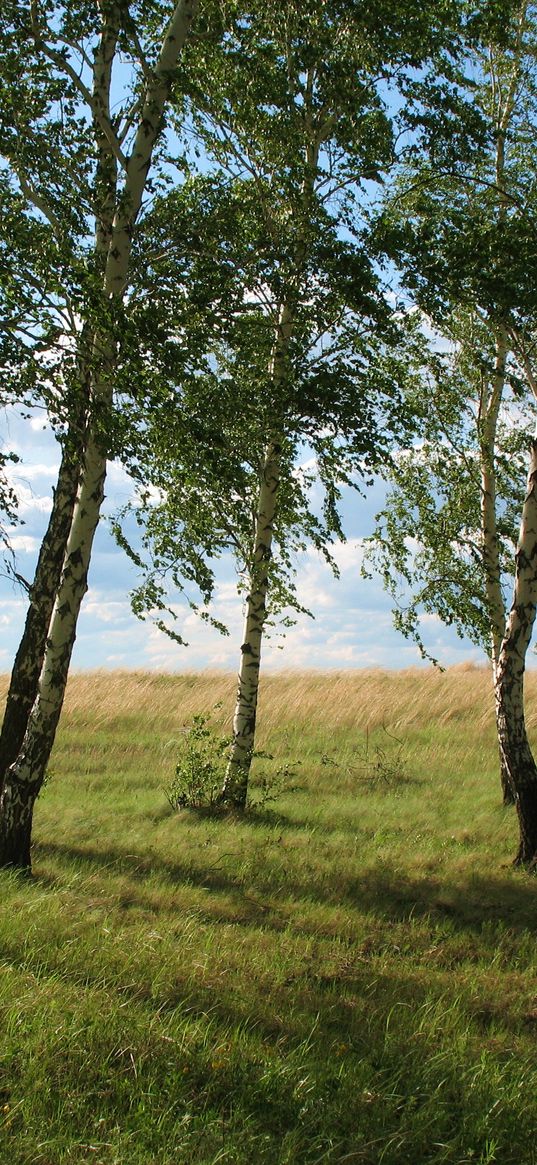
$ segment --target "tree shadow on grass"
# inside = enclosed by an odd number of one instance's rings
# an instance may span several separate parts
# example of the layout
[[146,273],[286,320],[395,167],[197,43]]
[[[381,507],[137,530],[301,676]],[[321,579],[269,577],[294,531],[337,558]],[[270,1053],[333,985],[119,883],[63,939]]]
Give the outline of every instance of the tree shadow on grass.
[[[151,821],[155,823],[175,817],[180,821],[183,814],[186,821],[191,820],[205,822],[219,822],[225,825],[226,821],[243,824],[254,829],[279,828],[298,831],[317,832],[319,828],[314,821],[299,820],[287,815],[279,810],[255,805],[249,806],[246,811],[236,811],[224,806],[190,807],[182,809],[176,809],[169,802],[151,814]],[[329,826],[324,831],[328,833],[332,831]]]
[[[127,874],[136,881],[141,881],[153,874],[163,877],[172,885],[181,885],[192,884],[216,891],[225,891],[236,888],[236,884],[219,870],[217,862],[202,871],[188,864],[169,861],[150,853],[136,854],[116,848],[96,849],[88,846],[42,841],[34,845],[34,855],[38,862],[42,856],[55,858],[102,871],[111,870],[117,874]],[[40,881],[42,876],[39,871],[34,874],[35,879]]]
[[[424,1030],[420,1018],[431,1010],[431,989],[407,975],[386,972],[377,976],[373,995],[367,966],[324,980],[311,965],[289,983],[278,983],[268,998],[263,987],[248,997],[206,984],[195,984],[178,974],[175,982],[153,993],[150,983],[116,983],[106,987],[120,996],[123,1032],[117,1022],[88,1023],[84,1008],[62,1056],[61,1085],[53,1076],[49,1087],[69,1096],[78,1120],[95,1129],[95,1111],[141,1136],[135,1113],[149,1106],[162,1145],[174,1148],[183,1108],[208,1109],[221,1123],[222,1142],[202,1158],[189,1155],[188,1160],[220,1160],[225,1126],[251,1138],[251,1159],[279,1162],[279,1141],[288,1129],[302,1132],[291,1159],[299,1163],[353,1161],[374,1165],[378,1160],[436,1162],[435,1141],[453,1152],[442,1160],[464,1161],[466,1127],[477,1107],[467,1080],[469,1063],[478,1063],[482,1052],[479,1025],[475,1026],[475,1054],[451,1045],[434,1023]],[[532,1147],[523,1118],[526,1094],[508,1105],[495,1103],[498,1079],[480,1083],[481,1120],[471,1145],[485,1152],[485,1137],[494,1137],[506,1165],[529,1159]],[[80,992],[102,989],[102,972],[93,978],[91,965],[80,982]],[[227,1056],[235,1040],[243,1040],[246,1033],[254,1039],[240,1045],[240,1058]],[[449,1000],[437,998],[444,1015],[457,1004],[453,989]],[[55,967],[39,962],[39,977],[51,974],[56,984]],[[432,1097],[422,1125],[416,1096],[424,1106]],[[187,1160],[179,1137],[176,1160]],[[102,1005],[93,998],[93,1017]],[[193,1129],[198,1142],[204,1131]],[[198,1052],[203,1037],[204,1055]]]
[[[339,884],[332,886],[323,878],[317,880],[309,867],[301,880],[289,872],[279,881],[257,881],[254,873],[248,884],[225,869],[226,858],[237,856],[223,854],[212,864],[200,869],[192,864],[173,861],[151,853],[133,854],[118,848],[99,849],[43,840],[35,846],[36,858],[49,857],[94,869],[109,870],[126,875],[139,885],[153,874],[176,886],[191,885],[211,892],[230,896],[239,909],[236,919],[225,915],[223,921],[244,921],[249,925],[257,918],[264,927],[300,929],[300,905],[349,906],[364,915],[395,922],[427,917],[434,923],[448,919],[453,929],[480,934],[485,925],[489,927],[499,924],[513,931],[535,931],[537,927],[537,885],[533,876],[510,870],[504,875],[453,877],[442,880],[436,876],[409,876],[376,867],[366,869],[354,878],[343,875]],[[330,923],[325,932],[332,937],[335,931]],[[50,873],[36,875],[50,883]],[[284,906],[280,910],[278,898],[284,892]],[[218,908],[210,918],[218,921]],[[291,909],[296,902],[296,918]],[[322,934],[322,922],[317,930]]]
[[[61,978],[86,988],[104,989],[160,1015],[180,1011],[186,1016],[215,1020],[218,1025],[256,1029],[271,1041],[286,1036],[298,1042],[315,1030],[315,1041],[328,1052],[331,1041],[340,1039],[361,1053],[380,1038],[388,1015],[394,1007],[412,1015],[435,1002],[461,1007],[461,982],[449,962],[436,962],[434,957],[420,960],[419,951],[401,951],[389,927],[360,941],[332,932],[325,935],[319,927],[313,932],[300,924],[300,898],[296,902],[296,916],[278,917],[241,892],[242,916],[233,917],[193,907],[201,924],[217,926],[219,922],[244,927],[255,938],[255,931],[302,934],[309,941],[297,947],[285,977],[268,969],[264,977],[257,967],[246,992],[237,989],[238,967],[223,977],[220,965],[204,971],[203,982],[196,982],[188,963],[178,961],[176,970],[161,984],[141,962],[136,972],[130,963],[126,984],[111,967],[110,979],[100,963],[94,972],[91,963],[67,962],[59,946],[49,961],[42,947],[36,954],[40,977],[58,977],[57,954],[61,961]],[[525,1017],[519,1000],[511,995],[506,1004],[500,991],[482,998],[477,988],[463,1006],[478,1036],[497,1024],[519,1033],[523,1024],[537,1023],[533,1011]],[[138,857],[121,853],[110,861],[112,850],[105,854],[44,845],[39,848],[103,871],[114,866],[138,880],[144,878]],[[138,908],[147,912],[148,899],[131,888],[120,892],[116,908],[119,926],[122,909]],[[232,880],[221,876],[212,891],[238,890]],[[39,884],[58,889],[62,878],[37,877]],[[177,906],[172,902],[166,907],[160,907],[155,914],[177,917]],[[20,965],[31,970],[31,955],[25,947]],[[16,948],[4,952],[13,966],[18,963]],[[385,918],[407,920],[409,912],[405,910]]]

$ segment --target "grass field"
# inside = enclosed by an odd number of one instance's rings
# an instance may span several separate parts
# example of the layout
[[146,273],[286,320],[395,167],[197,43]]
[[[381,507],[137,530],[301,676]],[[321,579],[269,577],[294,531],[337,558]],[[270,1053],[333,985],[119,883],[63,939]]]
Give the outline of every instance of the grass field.
[[[488,671],[456,669],[446,672],[284,674],[263,680],[258,744],[275,758],[256,762],[258,775],[294,763],[294,791],[246,818],[232,820],[172,810],[166,798],[185,722],[221,702],[215,721],[225,731],[234,689],[233,677],[96,673],[72,678],[48,784],[39,799],[35,823],[34,879],[1,875],[0,1165],[336,1165],[430,1165],[537,1164],[537,883],[511,866],[517,834],[514,812],[501,807]],[[537,676],[529,676],[529,730],[537,731]]]

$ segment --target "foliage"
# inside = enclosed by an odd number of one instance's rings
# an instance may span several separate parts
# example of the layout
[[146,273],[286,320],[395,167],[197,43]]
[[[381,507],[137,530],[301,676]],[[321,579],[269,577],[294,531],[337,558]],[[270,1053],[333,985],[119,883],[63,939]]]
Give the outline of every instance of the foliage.
[[[397,162],[395,142],[401,127],[389,104],[388,91],[403,89],[421,62],[430,99],[438,75],[453,89],[454,53],[461,31],[459,6],[448,2],[431,12],[416,4],[402,17],[397,3],[379,23],[366,6],[311,2],[308,6],[287,2],[284,19],[263,4],[236,5],[220,52],[200,38],[179,74],[192,129],[192,147],[183,161],[186,177],[181,186],[154,199],[136,257],[141,286],[134,281],[130,303],[145,336],[150,332],[143,319],[169,321],[165,366],[145,360],[144,382],[157,403],[148,410],[145,397],[128,461],[141,486],[132,515],[142,530],[147,579],[133,596],[136,614],[156,613],[162,628],[168,590],[179,589],[206,618],[214,580],[211,561],[230,548],[236,557],[240,588],[247,591],[253,566],[253,529],[263,449],[275,433],[281,446],[281,473],[268,588],[270,615],[301,606],[294,579],[294,558],[303,545],[315,545],[335,571],[330,544],[343,536],[338,506],[343,486],[365,487],[373,471],[386,461],[394,443],[412,430],[411,388],[421,355],[412,323],[391,310],[373,255],[368,221],[373,192]],[[272,361],[281,338],[282,312],[289,323],[282,374],[275,376]],[[202,357],[197,368],[185,361],[185,349]],[[192,599],[189,583],[198,587],[200,599]]]
[[[263,810],[267,805],[271,805],[280,798],[297,791],[299,787],[296,783],[297,771],[302,762],[287,760],[271,771],[258,771],[250,784],[250,791],[247,803],[247,810]],[[273,755],[256,749],[253,754],[255,758],[274,760]]]
[[[494,353],[490,328],[475,314],[454,311],[449,327],[446,323],[443,335],[450,345],[447,351],[432,356],[423,389],[422,439],[409,449],[400,451],[390,464],[390,488],[374,532],[366,545],[363,572],[367,578],[376,569],[393,601],[394,626],[406,636],[415,640],[424,658],[430,658],[430,617],[438,617],[489,655],[491,651],[491,618],[481,524],[483,456],[480,445],[480,406],[493,373]],[[505,603],[513,569],[521,502],[523,496],[531,418],[526,421],[518,403],[520,371],[512,361],[507,373],[503,404],[496,431],[493,455],[496,492],[495,505],[500,581]]]
[[[89,372],[102,372],[102,358],[93,341],[99,329],[111,336],[118,367],[114,380],[115,407],[92,403],[92,418],[102,445],[112,457],[120,452],[130,414],[124,396],[143,391],[144,331],[133,323],[128,305],[103,295],[103,273],[115,212],[128,206],[129,166],[148,85],[155,83],[153,71],[173,8],[166,0],[152,0],[151,5],[98,4],[93,0],[54,0],[50,3],[6,1],[0,15],[0,54],[2,78],[0,86],[1,169],[0,176],[0,308],[1,397],[44,405],[57,436],[62,444],[80,398],[85,401]],[[171,177],[165,142],[172,134],[165,115],[158,123],[147,195],[166,187]],[[217,39],[222,27],[219,6],[204,4],[204,31]],[[137,234],[143,231],[144,207],[133,206]],[[166,345],[154,319],[152,343]],[[177,147],[178,118],[172,136]]]
[[[199,714],[193,717],[190,726],[184,730],[174,777],[166,791],[166,797],[174,810],[186,809],[215,810],[219,808],[221,791],[225,776],[231,742],[230,738],[217,732],[212,726],[210,716]],[[273,771],[259,771],[252,784],[253,794],[248,798],[247,811],[261,810],[273,803],[284,794],[292,793],[296,787],[293,782],[299,762],[286,761]],[[255,750],[252,758],[270,761],[274,759],[272,755],[261,750]],[[222,705],[216,704],[215,711]]]
[[184,732],[174,778],[166,791],[167,798],[173,809],[212,809],[217,805],[225,773],[230,741],[227,737],[218,736],[209,725],[210,718],[202,715],[196,715],[189,728]]
[[402,286],[412,297],[429,338],[429,353],[422,370],[422,440],[399,454],[388,470],[391,488],[371,543],[366,571],[375,566],[394,602],[394,621],[399,630],[416,641],[423,655],[429,658],[427,619],[439,618],[493,656],[498,654],[505,626],[506,595],[514,573],[514,558],[534,411],[535,300],[528,266],[535,239],[534,173],[537,78],[535,67],[535,14],[531,5],[523,4],[512,11],[501,33],[497,29],[488,43],[471,43],[471,80],[467,81],[486,132],[464,167],[437,165],[434,158],[412,162],[395,190],[389,191],[379,223],[380,236],[390,239],[400,261]]

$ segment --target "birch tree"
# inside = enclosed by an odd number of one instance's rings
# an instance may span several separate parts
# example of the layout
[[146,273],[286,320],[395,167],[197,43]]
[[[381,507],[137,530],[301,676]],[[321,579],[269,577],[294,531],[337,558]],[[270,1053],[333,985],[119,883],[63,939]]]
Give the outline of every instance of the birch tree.
[[[520,835],[516,863],[533,867],[537,859],[537,766],[527,737],[524,701],[524,676],[527,652],[531,641],[537,602],[537,549],[536,496],[537,445],[534,438],[530,446],[528,476],[515,559],[515,578],[512,603],[501,648],[495,683],[497,718],[500,750],[514,793]],[[507,91],[506,103],[509,109],[517,110],[525,135],[526,148],[534,143],[537,120],[537,76],[535,67],[537,40],[536,14],[533,5],[521,4],[518,15],[515,51],[520,63],[518,76]],[[534,285],[528,286],[528,270],[523,264],[524,302],[513,305],[508,317],[507,334],[533,397],[534,411],[537,401],[537,378],[535,374],[537,304],[534,297]],[[529,232],[521,232],[528,252],[534,254],[537,218],[532,216]],[[531,212],[534,206],[535,165],[533,173],[525,178],[527,202]],[[508,189],[505,183],[502,187],[503,223],[508,217]],[[520,228],[517,260],[524,259],[524,250],[520,250]],[[502,140],[507,142],[507,127]]]
[[[204,252],[211,255],[213,299],[204,305],[212,324],[205,371],[173,387],[173,377],[165,377],[158,408],[149,409],[128,463],[141,484],[133,513],[142,528],[142,541],[150,562],[145,582],[134,594],[135,613],[155,615],[161,627],[168,596],[168,581],[209,619],[213,579],[211,562],[228,550],[236,556],[239,588],[258,652],[267,621],[304,609],[294,577],[297,554],[314,546],[334,569],[331,542],[344,537],[337,508],[343,486],[364,487],[375,464],[388,456],[394,436],[412,427],[413,417],[402,401],[413,375],[413,336],[395,323],[371,268],[359,250],[338,238],[333,224],[327,222],[312,244],[310,280],[300,310],[300,338],[287,365],[285,381],[271,382],[273,323],[266,310],[270,255],[255,188],[249,180],[233,183],[205,178],[185,187],[154,212],[153,226],[158,272],[142,277],[157,305],[169,285],[170,295],[160,309],[173,321],[173,288],[187,286],[193,304],[181,304],[180,318],[190,318],[207,292]],[[158,211],[166,217],[161,234],[171,238],[168,217],[188,224],[164,260],[158,241]],[[280,444],[267,460],[266,432],[279,417]],[[263,618],[256,625],[252,615],[252,587],[259,577]],[[269,511],[270,506],[270,554],[261,554],[261,526]],[[219,244],[226,259],[224,288],[218,279]],[[197,239],[203,239],[200,268],[192,261]],[[192,583],[201,590],[200,602],[192,602]]]
[[[176,68],[197,10],[196,0],[152,6],[151,31],[144,46],[145,26],[124,6],[112,0],[102,5],[41,7],[38,3],[10,12],[12,30],[6,20],[3,30],[25,37],[32,50],[27,74],[54,78],[40,107],[38,96],[28,109],[17,110],[13,94],[10,107],[12,132],[6,153],[14,185],[34,213],[46,222],[57,239],[59,258],[76,287],[76,268],[83,268],[78,281],[80,297],[72,296],[66,306],[76,340],[75,363],[79,370],[79,400],[87,411],[74,505],[51,615],[37,691],[18,756],[6,772],[0,802],[0,864],[30,869],[30,844],[33,807],[44,776],[59,719],[80,606],[85,591],[93,538],[100,515],[109,446],[106,421],[112,405],[122,305],[127,288],[133,236],[148,180],[155,145],[159,138]],[[79,197],[70,205],[60,191],[51,156],[44,148],[45,138],[67,153],[62,171],[70,180],[87,179],[83,187],[88,203]],[[120,51],[126,53],[133,67],[133,90],[118,116],[112,109],[114,68]],[[95,245],[89,250],[83,244],[93,217]],[[61,267],[54,275],[61,285]]]
[[[454,629],[490,656],[494,686],[506,624],[508,584],[512,578],[518,519],[523,495],[528,429],[521,421],[521,375],[518,366],[490,326],[478,314],[461,311],[443,324],[442,341],[450,346],[447,352],[431,354],[429,370],[423,384],[424,413],[419,445],[398,454],[391,465],[389,492],[366,554],[364,573],[377,569],[393,602],[394,626],[416,642],[423,657],[439,662],[429,645],[434,632],[428,620],[431,615]],[[499,753],[504,803],[513,801],[510,778]]]
[[[317,530],[324,545],[339,527],[336,506],[339,489],[386,457],[391,434],[408,419],[400,391],[405,377],[393,351],[402,340],[369,257],[364,209],[370,206],[370,186],[395,164],[394,126],[384,96],[387,86],[408,78],[417,63],[436,52],[435,69],[454,70],[453,61],[440,50],[446,41],[453,46],[450,5],[426,16],[417,5],[403,13],[396,4],[381,23],[367,5],[287,4],[276,13],[261,4],[246,5],[228,36],[228,51],[207,96],[193,78],[185,77],[195,135],[215,169],[215,179],[198,186],[199,205],[216,197],[223,217],[221,263],[232,266],[242,284],[233,299],[237,311],[223,316],[213,360],[221,380],[237,397],[233,428],[222,428],[227,455],[235,442],[239,486],[220,504],[220,544],[234,543],[243,567],[245,618],[230,762],[221,800],[228,805],[244,807],[254,743],[262,640],[289,531],[312,527],[313,513],[292,472],[301,441],[314,450],[326,493],[325,521]],[[167,498],[149,522],[162,550],[172,544],[174,487],[165,474],[157,479]],[[174,262],[185,242],[185,214],[178,204]],[[177,510],[178,528],[186,512],[184,500]],[[210,61],[196,75],[210,76]]]
[[[0,328],[2,398],[7,407],[46,409],[64,449],[48,531],[42,545],[34,581],[29,591],[30,600],[24,633],[13,669],[0,740],[0,789],[5,770],[18,754],[37,687],[55,592],[59,578],[78,480],[78,453],[84,425],[84,411],[77,375],[64,342],[72,335],[72,317],[69,313],[69,299],[80,299],[80,280],[69,258],[74,247],[72,209],[75,199],[72,167],[65,167],[58,143],[58,118],[49,112],[58,97],[58,85],[50,76],[24,68],[21,44],[28,53],[29,15],[5,5],[0,20],[2,79],[0,87],[0,115],[4,164],[0,178],[0,255],[2,308]],[[50,188],[56,209],[47,203],[44,190]],[[50,132],[45,135],[39,121],[43,118]],[[73,166],[80,161],[75,152]],[[65,100],[71,96],[68,85]]]
[[[401,513],[409,514],[413,505],[431,515],[421,528],[426,551],[418,551],[418,576],[425,563],[430,589],[424,602],[479,640],[486,626],[492,663],[503,782],[516,801],[522,839],[518,860],[529,861],[531,827],[527,820],[529,797],[520,795],[517,786],[528,787],[530,750],[524,726],[523,675],[533,620],[526,542],[531,538],[530,487],[523,504],[520,451],[528,449],[535,381],[532,365],[537,302],[529,271],[535,244],[534,196],[536,99],[535,76],[535,13],[525,2],[514,10],[500,41],[474,58],[480,79],[475,92],[489,130],[476,165],[461,174],[446,176],[445,183],[416,173],[406,210],[413,206],[403,229],[409,239],[414,230],[420,242],[407,269],[406,280],[441,334],[450,320],[465,321],[462,401],[469,420],[437,435],[436,462],[460,460],[445,509],[439,504],[438,473],[432,472],[429,490],[417,486],[420,469],[400,481],[403,486]],[[458,508],[458,529],[446,550],[441,550],[442,525],[434,529],[433,513],[457,508],[463,474],[463,480],[473,476],[479,491]],[[507,572],[515,575],[515,599],[508,619],[502,585],[506,580],[506,546],[516,541],[512,486],[519,495],[518,514],[523,506],[520,540]],[[424,591],[414,596],[407,614],[407,630],[413,622]],[[497,427],[503,411],[505,422],[509,395],[512,401],[508,434]],[[471,563],[476,551],[477,569],[472,580],[462,565]],[[444,448],[457,431],[458,452]],[[446,560],[452,565],[443,581],[437,579]],[[413,574],[412,565],[407,566],[407,582]],[[417,502],[416,488],[421,491],[422,504]],[[516,447],[519,457],[508,463]],[[450,475],[440,471],[445,484]],[[526,613],[519,621],[514,611]]]
[[[290,409],[285,399],[290,387],[299,392],[304,361],[304,339],[310,353],[315,347],[310,304],[318,309],[315,281],[323,282],[323,265],[315,261],[320,250],[311,244],[323,221],[330,225],[334,250],[339,232],[348,231],[355,242],[354,261],[360,257],[369,289],[375,285],[363,229],[364,183],[380,179],[395,163],[395,128],[382,93],[386,86],[403,87],[411,69],[435,53],[435,48],[449,41],[450,8],[442,7],[439,31],[436,10],[425,16],[416,6],[406,10],[404,27],[398,6],[383,14],[382,25],[365,5],[311,5],[306,8],[287,3],[283,20],[274,21],[261,6],[253,8],[242,49],[252,53],[253,38],[264,47],[262,54],[252,58],[256,72],[245,89],[236,90],[237,74],[225,78],[219,89],[219,102],[207,109],[198,101],[197,124],[206,147],[229,172],[251,174],[269,229],[277,220],[278,238],[272,229],[272,282],[257,291],[265,297],[271,340],[265,379],[275,402],[267,424],[265,447],[259,466],[259,478],[230,759],[222,793],[224,804],[244,808],[255,737],[262,639],[266,621],[274,527],[278,520],[278,496],[281,485],[281,456]],[[365,405],[363,382],[357,381],[354,403],[357,430],[351,440],[355,453],[360,446],[361,464],[371,467],[384,453],[379,437],[382,394],[377,395],[378,412]],[[370,332],[373,313],[354,299],[351,309],[353,339],[340,328],[340,318],[325,319],[319,333],[331,347],[357,344],[357,334]],[[337,388],[332,380],[324,405],[337,434],[338,418]],[[369,413],[371,423],[366,441],[361,424],[363,411]],[[342,445],[352,431],[352,424],[339,433]],[[441,69],[442,49],[436,54],[436,67]]]

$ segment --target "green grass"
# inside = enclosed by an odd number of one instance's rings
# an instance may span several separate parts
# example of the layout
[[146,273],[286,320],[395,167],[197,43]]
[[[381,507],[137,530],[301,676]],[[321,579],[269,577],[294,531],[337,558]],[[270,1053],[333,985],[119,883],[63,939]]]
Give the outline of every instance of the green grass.
[[0,1165],[322,1165],[537,1164],[537,885],[510,864],[516,848],[516,820],[500,803],[487,674],[455,671],[444,676],[428,673],[276,677],[264,683],[259,743],[275,760],[257,762],[259,770],[297,761],[296,790],[268,810],[239,821],[171,810],[163,791],[173,774],[182,724],[222,698],[221,725],[232,704],[233,679],[121,675],[74,677],[47,785],[36,811],[33,880],[1,875]]

